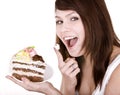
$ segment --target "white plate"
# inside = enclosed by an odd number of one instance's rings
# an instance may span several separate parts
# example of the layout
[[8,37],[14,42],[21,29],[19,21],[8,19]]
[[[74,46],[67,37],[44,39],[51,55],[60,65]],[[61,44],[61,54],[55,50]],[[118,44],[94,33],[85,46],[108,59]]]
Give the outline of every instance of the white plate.
[[52,77],[53,73],[53,68],[52,70],[51,66],[47,65],[46,68],[44,75],[44,81],[50,79]]

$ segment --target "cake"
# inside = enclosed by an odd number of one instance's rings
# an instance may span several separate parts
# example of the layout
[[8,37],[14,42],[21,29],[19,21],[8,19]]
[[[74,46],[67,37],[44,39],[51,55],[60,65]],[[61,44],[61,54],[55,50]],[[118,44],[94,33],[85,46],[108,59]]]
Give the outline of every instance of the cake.
[[16,79],[21,80],[22,77],[26,77],[27,78],[31,81],[36,82],[40,82],[44,81],[44,75],[46,67],[45,61],[43,60],[42,56],[38,55],[34,48],[35,47],[30,46],[32,47],[23,48],[25,49],[19,51],[19,52],[14,55],[13,56],[10,63],[11,65],[10,64],[11,68],[11,75],[16,78]]

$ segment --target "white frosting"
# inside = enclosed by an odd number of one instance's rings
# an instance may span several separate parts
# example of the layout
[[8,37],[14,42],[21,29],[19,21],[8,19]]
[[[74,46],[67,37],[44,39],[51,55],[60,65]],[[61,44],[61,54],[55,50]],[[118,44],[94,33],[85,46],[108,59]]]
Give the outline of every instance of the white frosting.
[[60,50],[60,46],[61,45],[57,44],[53,47],[56,48],[58,50]]
[[19,64],[14,64],[10,67],[13,68],[20,68],[27,69],[34,70],[38,72],[44,73],[45,69],[41,68],[37,68],[37,67],[30,65],[32,66]]

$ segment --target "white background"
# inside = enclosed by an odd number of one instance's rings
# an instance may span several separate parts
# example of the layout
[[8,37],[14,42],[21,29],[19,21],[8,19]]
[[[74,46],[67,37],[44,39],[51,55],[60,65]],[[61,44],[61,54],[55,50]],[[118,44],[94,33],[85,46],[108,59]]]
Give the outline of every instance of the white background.
[[[57,60],[56,55],[53,49],[55,42],[55,29],[54,10],[54,0],[0,0],[0,65],[1,63],[0,70],[0,95],[40,95],[40,93],[30,92],[15,84],[9,80],[4,77],[9,74],[9,63],[12,56],[14,54],[19,50],[24,48],[28,46],[35,46],[38,53],[42,55],[47,64],[49,64],[52,68],[54,73],[53,74],[52,78],[48,80],[48,81],[52,82],[55,87],[59,89],[60,86],[61,76],[57,66]],[[119,2],[118,4],[119,0],[106,0],[107,6],[111,16],[115,32],[116,32],[119,38],[120,38],[120,12],[117,11],[120,9]]]

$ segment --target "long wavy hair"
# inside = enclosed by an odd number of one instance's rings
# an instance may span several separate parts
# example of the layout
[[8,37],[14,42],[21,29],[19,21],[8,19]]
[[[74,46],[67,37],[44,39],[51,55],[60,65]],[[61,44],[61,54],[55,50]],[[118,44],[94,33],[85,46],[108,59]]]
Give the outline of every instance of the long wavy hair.
[[[119,47],[120,47],[120,43],[119,45],[120,40],[119,40],[114,31],[113,28],[109,14],[104,0],[56,0],[55,5],[55,9],[64,10],[73,10],[77,12],[81,18],[85,29],[85,40],[83,46],[86,50],[86,52],[85,53],[90,55],[93,62],[93,76],[95,84],[95,86],[96,88],[98,84],[102,85],[102,81],[106,70],[109,64],[111,54],[113,50],[113,45]],[[84,56],[79,56],[81,57],[77,57],[76,59],[78,62],[79,67],[81,71],[76,77],[78,82],[76,86],[76,90],[79,90],[81,85],[82,71],[82,65],[84,62]],[[56,39],[56,43],[59,43],[60,45],[60,52],[62,53],[64,60],[68,57],[69,57],[69,54],[66,48],[62,42],[57,36]]]

